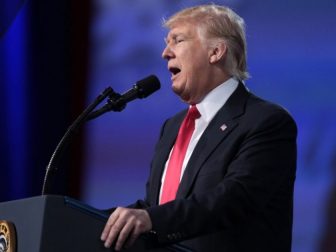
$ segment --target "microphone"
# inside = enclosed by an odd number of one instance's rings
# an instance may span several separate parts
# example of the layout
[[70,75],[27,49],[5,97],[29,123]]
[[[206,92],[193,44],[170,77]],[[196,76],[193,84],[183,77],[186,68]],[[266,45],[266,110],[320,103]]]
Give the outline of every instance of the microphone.
[[109,96],[109,98],[106,104],[101,108],[93,112],[88,116],[87,120],[91,120],[107,112],[112,111],[116,111],[120,112],[125,108],[127,103],[134,100],[138,98],[141,99],[145,98],[160,89],[160,82],[158,78],[154,75],[149,76],[136,82],[131,89],[120,95],[120,94],[113,92]]
[[142,99],[147,97],[156,91],[160,89],[160,82],[158,78],[154,75],[151,75],[147,77],[139,81],[138,80],[134,86],[133,84],[133,88],[122,94],[120,98],[123,102],[127,103],[137,98],[138,98]]

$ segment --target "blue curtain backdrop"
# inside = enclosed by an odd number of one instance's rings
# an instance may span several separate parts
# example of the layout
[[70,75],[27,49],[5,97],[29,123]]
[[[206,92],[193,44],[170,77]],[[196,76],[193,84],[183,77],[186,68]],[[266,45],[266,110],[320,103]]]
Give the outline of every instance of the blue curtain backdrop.
[[[111,113],[86,124],[84,135],[80,132],[68,151],[55,182],[55,192],[71,195],[99,208],[128,204],[143,196],[152,153],[162,122],[186,106],[170,91],[170,76],[161,57],[166,31],[161,26],[161,20],[184,7],[209,2],[198,0],[183,1],[173,0],[137,0],[109,0],[82,1],[66,0],[52,1],[32,0],[23,2],[18,0],[5,0],[0,3],[0,138],[0,202],[40,194],[45,167],[57,143],[69,124],[83,109],[84,103],[88,104],[107,86],[112,86],[118,93],[126,90],[136,81],[153,72],[161,79],[162,89],[145,100],[134,101],[121,113]],[[293,252],[336,252],[336,130],[336,110],[334,76],[336,69],[336,18],[336,2],[332,0],[253,0],[226,0],[213,2],[230,6],[244,18],[247,24],[248,56],[249,71],[253,77],[246,84],[256,94],[286,107],[296,119],[299,128],[298,145],[298,166],[295,199],[293,242]]]
[[[36,0],[26,1],[1,0],[0,11],[0,103],[1,110],[0,137],[1,141],[0,150],[0,176],[1,182],[0,201],[12,200],[41,194],[44,172],[54,148],[67,127],[74,118],[83,109],[85,94],[88,37],[89,1],[82,1],[80,6],[76,5],[74,1],[40,1]],[[65,193],[70,195],[79,196],[80,178],[81,132],[78,138],[74,140],[76,148],[71,148],[70,154],[64,157],[64,162],[59,170],[54,182],[53,193]]]
[[[25,124],[25,98],[23,94],[25,91],[25,78],[26,72],[22,63],[26,57],[24,46],[22,42],[26,32],[24,20],[26,15],[22,15],[17,18],[16,26],[18,31],[14,33],[8,32],[9,39],[1,41],[1,45],[0,50],[1,54],[0,61],[0,107],[4,109],[1,118],[0,129],[1,143],[0,147],[1,167],[1,183],[4,190],[0,190],[0,199],[9,199],[16,195],[25,195],[26,182],[24,178],[24,165],[26,158],[22,142],[25,143],[25,130],[19,126]],[[23,5],[23,1],[14,1],[11,3],[5,1],[1,3],[0,14],[0,36],[3,37],[6,32],[14,21],[17,14]],[[17,111],[14,107],[15,100],[8,97],[17,97],[17,106],[23,108]],[[10,149],[17,149],[22,155],[16,157],[14,153]],[[6,169],[11,166],[17,167],[16,171],[12,169]],[[16,49],[11,55],[8,51],[14,48]],[[22,72],[17,76],[16,71]],[[21,176],[14,176],[16,172]],[[11,83],[11,85],[6,85],[6,83]]]

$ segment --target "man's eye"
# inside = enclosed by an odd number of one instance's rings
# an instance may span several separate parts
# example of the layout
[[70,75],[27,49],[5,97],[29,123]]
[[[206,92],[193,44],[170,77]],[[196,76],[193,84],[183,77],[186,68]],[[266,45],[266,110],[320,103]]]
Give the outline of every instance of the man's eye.
[[184,41],[184,38],[180,37],[177,37],[173,38],[174,43],[176,44],[180,43]]

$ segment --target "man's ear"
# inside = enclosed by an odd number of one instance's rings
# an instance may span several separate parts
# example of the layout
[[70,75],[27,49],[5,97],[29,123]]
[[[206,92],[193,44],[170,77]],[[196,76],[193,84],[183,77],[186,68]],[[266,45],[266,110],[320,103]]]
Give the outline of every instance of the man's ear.
[[210,64],[212,64],[216,63],[220,61],[224,58],[226,54],[227,48],[226,44],[223,42],[218,42],[212,46],[210,50],[209,60]]

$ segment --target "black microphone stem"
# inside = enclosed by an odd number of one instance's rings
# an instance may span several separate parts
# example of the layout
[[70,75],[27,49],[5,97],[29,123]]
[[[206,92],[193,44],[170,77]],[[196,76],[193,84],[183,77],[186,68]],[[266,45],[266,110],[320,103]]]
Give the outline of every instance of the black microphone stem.
[[59,143],[53,153],[46,169],[42,191],[42,196],[50,192],[50,177],[52,173],[57,170],[57,166],[65,148],[69,143],[74,134],[78,129],[87,119],[89,115],[101,102],[109,96],[115,94],[112,88],[108,87],[95,99],[93,103],[89,105],[69,127]]

